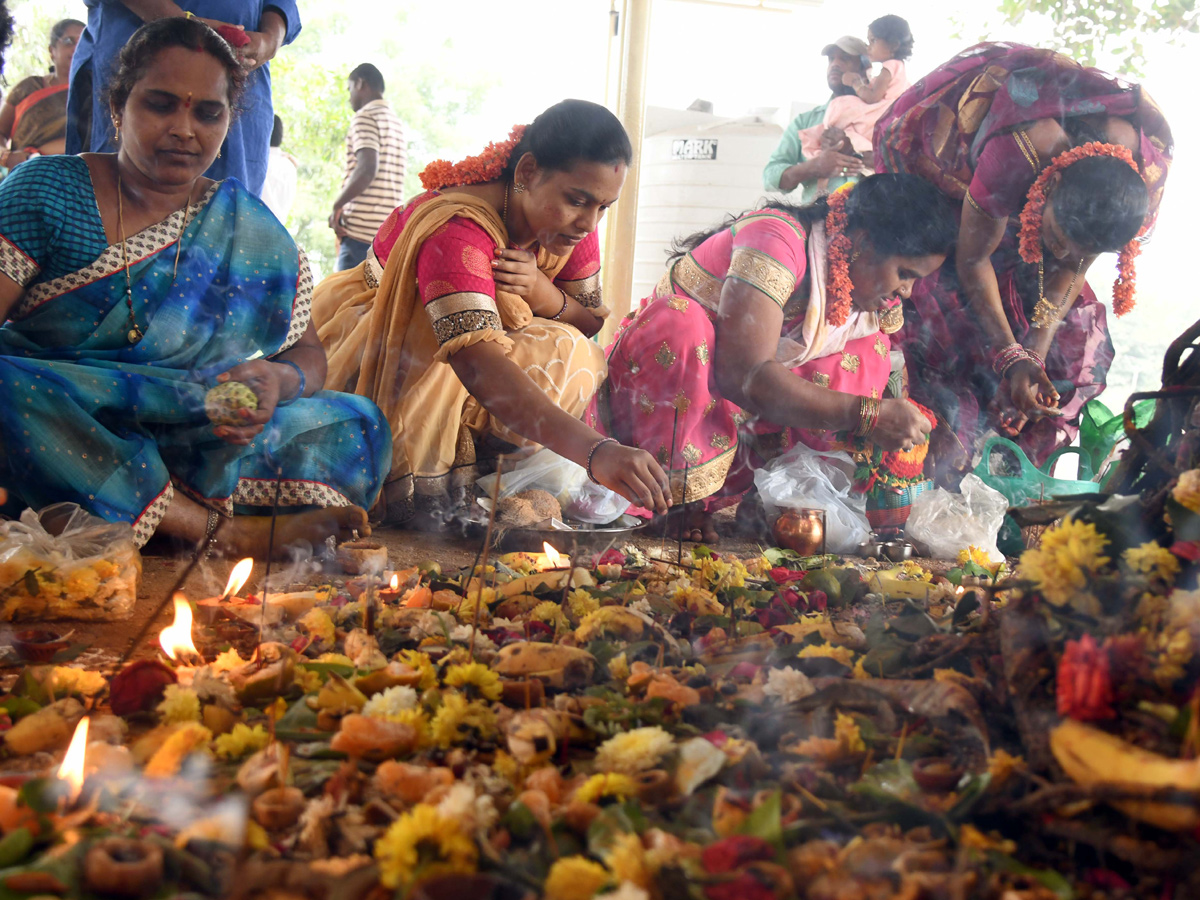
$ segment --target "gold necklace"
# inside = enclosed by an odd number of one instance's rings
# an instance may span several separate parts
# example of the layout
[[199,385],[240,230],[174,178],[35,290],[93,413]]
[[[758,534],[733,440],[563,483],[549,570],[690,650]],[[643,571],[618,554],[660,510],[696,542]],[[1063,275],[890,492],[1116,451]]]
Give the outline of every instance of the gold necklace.
[[[144,337],[144,332],[137,323],[132,300],[130,265],[127,254],[126,239],[123,221],[123,195],[121,174],[118,168],[118,226],[126,285],[126,303],[130,328],[127,334],[128,343],[135,344]],[[174,284],[177,274],[183,235],[189,221],[191,204],[190,200],[191,192],[190,187],[182,223],[177,239],[177,248],[171,285]]]
[[502,220],[506,230],[508,229],[507,214],[509,198],[509,183],[506,183],[505,188],[502,213]]
[[1057,304],[1053,304],[1045,297],[1044,288],[1044,252],[1038,263],[1038,273],[1039,299],[1035,305],[1031,323],[1033,327],[1041,329],[1051,325],[1057,315],[1068,301],[1082,270],[1084,260],[1082,256],[1076,270],[1062,300]]

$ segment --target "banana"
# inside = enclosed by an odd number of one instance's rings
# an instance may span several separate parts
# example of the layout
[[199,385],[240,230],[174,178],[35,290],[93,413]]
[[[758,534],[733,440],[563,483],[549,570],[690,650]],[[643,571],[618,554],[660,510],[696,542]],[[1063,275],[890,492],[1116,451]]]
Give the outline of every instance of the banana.
[[[1133,793],[1142,789],[1149,793],[1166,787],[1200,792],[1200,759],[1185,760],[1171,759],[1136,746],[1104,731],[1068,718],[1050,732],[1050,745],[1056,759],[1071,780],[1085,787],[1102,784],[1119,785]],[[1140,800],[1112,801],[1113,806],[1131,817],[1166,830],[1190,830],[1200,825],[1200,807]]]

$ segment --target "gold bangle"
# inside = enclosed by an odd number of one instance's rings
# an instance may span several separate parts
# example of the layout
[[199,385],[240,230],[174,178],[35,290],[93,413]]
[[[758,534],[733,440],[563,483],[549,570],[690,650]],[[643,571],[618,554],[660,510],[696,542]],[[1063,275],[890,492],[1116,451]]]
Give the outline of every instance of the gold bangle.
[[192,11],[185,11],[185,18],[190,19],[197,18]]

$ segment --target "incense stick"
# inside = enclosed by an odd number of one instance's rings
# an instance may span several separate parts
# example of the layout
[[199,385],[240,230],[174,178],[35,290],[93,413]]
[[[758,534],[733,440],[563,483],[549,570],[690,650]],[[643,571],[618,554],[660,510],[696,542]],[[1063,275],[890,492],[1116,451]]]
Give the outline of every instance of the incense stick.
[[[673,493],[671,482],[671,466],[673,462],[676,450],[679,409],[678,404],[676,404],[673,418],[672,435],[670,454],[666,467],[666,473],[668,477],[668,491]],[[660,549],[665,556],[665,544],[669,527],[669,512],[663,515],[663,529],[660,544]]]
[[497,459],[497,474],[496,481],[493,487],[492,501],[482,549],[484,571],[480,573],[476,594],[474,615],[470,637],[469,660],[474,663],[474,657],[476,638],[481,611],[482,597],[487,561],[490,556],[490,546],[497,509],[503,462],[503,453]]
[[685,461],[684,474],[683,478],[681,502],[681,513],[679,517],[679,521],[677,555],[677,565],[682,565],[682,550],[684,527],[686,521],[687,503],[687,486],[690,464]]
[[267,597],[274,545],[275,531],[282,478],[282,466],[276,466],[276,474],[275,489],[272,504],[271,517],[268,540],[268,551],[265,566],[262,595],[262,603],[260,619],[260,632],[255,654],[260,666],[262,666],[261,647],[265,633],[266,619]]

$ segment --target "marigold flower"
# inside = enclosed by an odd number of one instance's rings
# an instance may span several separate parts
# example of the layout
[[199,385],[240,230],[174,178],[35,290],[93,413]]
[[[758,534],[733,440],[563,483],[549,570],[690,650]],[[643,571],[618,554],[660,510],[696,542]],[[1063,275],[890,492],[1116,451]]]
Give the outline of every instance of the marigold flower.
[[853,666],[854,652],[847,647],[831,645],[827,642],[821,644],[807,645],[797,654],[798,658],[810,658],[823,657],[832,659],[848,667]]
[[443,694],[442,704],[438,709],[430,726],[431,736],[439,746],[446,748],[465,741],[473,731],[483,738],[493,735],[496,730],[496,716],[489,706],[479,701],[470,701],[456,690]]
[[845,206],[849,190],[839,190],[829,196],[825,227],[827,243],[827,292],[826,319],[831,325],[838,326],[845,325],[852,307],[852,294],[853,286],[849,274],[849,262],[852,249],[851,240],[846,233],[847,221]]
[[1200,513],[1200,469],[1192,469],[1182,473],[1172,490],[1172,498],[1181,505],[1193,512]]
[[605,772],[617,772],[631,775],[654,767],[674,747],[673,737],[659,726],[650,726],[631,730],[611,737],[598,748],[596,756],[597,768]]
[[1150,580],[1162,581],[1168,586],[1173,584],[1181,568],[1179,560],[1168,550],[1160,546],[1155,541],[1149,541],[1135,548],[1128,548],[1123,555],[1123,561],[1129,570]]
[[630,776],[620,773],[603,773],[592,776],[577,789],[574,794],[575,799],[585,803],[597,803],[604,799],[614,799],[622,801],[636,795],[637,787],[636,783]]
[[1095,525],[1068,518],[1056,527],[1046,531],[1038,548],[1025,551],[1021,557],[1020,570],[1022,576],[1033,581],[1045,599],[1056,606],[1063,606],[1086,588],[1089,577],[1096,575],[1111,560],[1101,554],[1109,540],[1097,531]]
[[490,701],[498,700],[503,692],[499,676],[482,663],[468,663],[470,664],[452,666],[446,671],[443,681],[446,686],[462,689],[468,696],[477,696]]
[[164,700],[156,706],[161,720],[165,724],[200,721],[200,703],[198,695],[189,688],[182,687],[177,684],[168,684],[164,690]]
[[455,164],[440,159],[429,163],[420,174],[420,180],[427,191],[434,191],[450,186],[484,183],[497,180],[501,175],[513,151],[519,143],[525,131],[526,125],[515,125],[510,132],[509,138],[505,141],[489,143],[480,154],[466,158]]
[[1110,671],[1110,662],[1107,650],[1097,646],[1091,634],[1085,634],[1080,640],[1067,642],[1057,673],[1057,708],[1059,715],[1083,721],[1089,721],[1114,718],[1116,714],[1112,706],[1114,700]]
[[229,733],[217,736],[214,741],[214,752],[217,757],[224,760],[234,760],[265,748],[270,740],[270,734],[260,725],[256,725],[252,728],[243,723],[237,723]]
[[543,886],[544,900],[590,900],[597,892],[610,883],[610,876],[603,866],[582,856],[576,855],[556,860],[550,870]]
[[425,653],[415,650],[402,650],[395,655],[394,659],[402,664],[420,672],[420,679],[417,685],[418,690],[424,691],[436,686],[438,681],[436,670],[430,657]]
[[410,811],[401,815],[375,843],[374,854],[380,866],[380,879],[384,886],[394,889],[432,876],[454,873],[470,873],[475,871],[478,855],[477,848],[471,838],[462,833],[455,821],[444,817],[433,807],[427,804],[418,804]]

